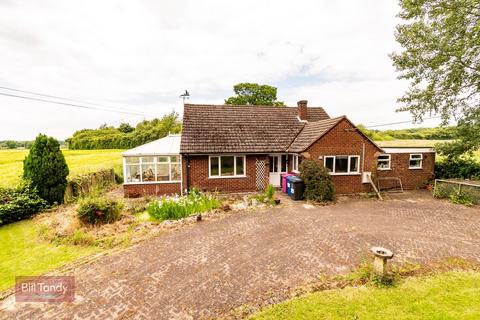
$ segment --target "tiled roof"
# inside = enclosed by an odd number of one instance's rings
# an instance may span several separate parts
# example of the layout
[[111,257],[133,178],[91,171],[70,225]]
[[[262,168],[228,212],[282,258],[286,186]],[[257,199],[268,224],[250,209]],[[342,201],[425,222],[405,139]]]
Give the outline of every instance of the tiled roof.
[[327,119],[314,122],[309,122],[305,125],[303,129],[298,135],[288,149],[289,152],[301,152],[308,148],[311,145],[341,121],[341,120],[347,118],[344,116],[335,118]]
[[[303,129],[305,123],[298,120],[296,107],[248,106],[216,105],[202,105],[184,104],[183,128],[180,153],[234,153],[257,152],[285,152],[295,138]],[[329,119],[328,114],[321,108],[314,108],[308,107],[308,122]]]

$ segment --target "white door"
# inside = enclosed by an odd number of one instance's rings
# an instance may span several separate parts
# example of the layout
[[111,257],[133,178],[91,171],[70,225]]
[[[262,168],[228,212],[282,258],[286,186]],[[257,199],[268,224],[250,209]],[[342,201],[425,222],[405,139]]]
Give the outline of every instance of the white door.
[[269,183],[275,187],[279,187],[280,185],[280,174],[282,173],[286,173],[287,171],[287,155],[270,155],[269,158]]

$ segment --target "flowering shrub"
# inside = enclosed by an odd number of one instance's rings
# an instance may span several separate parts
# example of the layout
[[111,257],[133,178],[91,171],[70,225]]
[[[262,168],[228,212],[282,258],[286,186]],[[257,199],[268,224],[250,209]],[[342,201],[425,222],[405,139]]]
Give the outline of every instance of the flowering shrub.
[[198,213],[209,211],[220,207],[220,200],[213,195],[209,194],[204,194],[196,190],[192,190],[188,195],[179,197],[180,196],[172,197],[165,197],[159,200],[155,200],[149,203],[147,210],[151,217],[157,220],[165,220],[180,219]]
[[92,224],[107,223],[113,222],[119,218],[122,208],[122,204],[115,201],[108,200],[104,198],[98,197],[89,197],[81,200],[78,207],[77,214],[79,219],[83,222],[88,224]]

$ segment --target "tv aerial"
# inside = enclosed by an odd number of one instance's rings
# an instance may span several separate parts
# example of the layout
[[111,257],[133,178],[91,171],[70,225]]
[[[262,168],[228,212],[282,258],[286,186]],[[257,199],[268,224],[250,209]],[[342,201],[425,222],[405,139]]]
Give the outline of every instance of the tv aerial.
[[179,96],[179,97],[183,99],[183,103],[185,104],[185,100],[190,98],[190,95],[188,91],[186,89],[185,92]]

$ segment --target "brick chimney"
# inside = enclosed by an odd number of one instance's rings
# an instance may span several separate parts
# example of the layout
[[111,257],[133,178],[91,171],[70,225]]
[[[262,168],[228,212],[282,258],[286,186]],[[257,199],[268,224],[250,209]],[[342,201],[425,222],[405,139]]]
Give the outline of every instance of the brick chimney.
[[298,110],[298,116],[300,120],[307,120],[307,100],[301,100],[297,102]]

